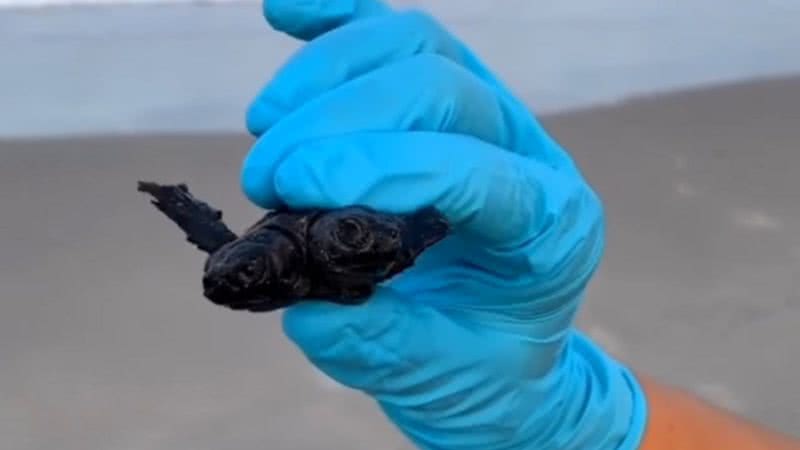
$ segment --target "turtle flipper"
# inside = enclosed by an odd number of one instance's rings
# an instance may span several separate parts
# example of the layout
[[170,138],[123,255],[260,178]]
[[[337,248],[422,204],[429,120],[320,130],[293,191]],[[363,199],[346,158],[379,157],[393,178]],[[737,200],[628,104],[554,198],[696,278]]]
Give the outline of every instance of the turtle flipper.
[[451,226],[443,215],[436,208],[429,207],[404,216],[404,221],[406,228],[403,238],[404,246],[409,256],[409,260],[414,260],[423,252],[448,236],[451,231]]
[[227,243],[234,240],[238,237],[222,222],[222,212],[195,198],[189,191],[185,184],[171,185],[160,185],[156,183],[139,181],[137,190],[153,196],[152,204],[174,222],[186,233],[188,241],[207,253],[212,253]]

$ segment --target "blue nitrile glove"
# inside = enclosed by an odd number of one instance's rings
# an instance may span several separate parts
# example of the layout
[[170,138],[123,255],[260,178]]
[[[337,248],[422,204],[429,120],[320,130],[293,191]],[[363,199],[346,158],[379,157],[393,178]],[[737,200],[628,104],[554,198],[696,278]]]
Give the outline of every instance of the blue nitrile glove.
[[398,13],[373,0],[266,0],[266,15],[273,27],[309,41],[261,92],[248,113],[248,129],[259,138],[243,167],[243,190],[252,201],[266,209],[284,203],[294,207],[338,207],[360,203],[385,212],[406,213],[431,205],[441,210],[455,227],[455,234],[425,253],[414,268],[385,285],[363,306],[341,306],[325,302],[308,302],[289,308],[284,315],[284,330],[314,365],[336,380],[375,398],[388,417],[418,446],[427,449],[524,450],[533,449],[637,449],[646,417],[644,395],[632,374],[572,327],[586,286],[602,257],[604,228],[602,206],[569,157],[501,83],[465,47],[430,18],[419,12]]

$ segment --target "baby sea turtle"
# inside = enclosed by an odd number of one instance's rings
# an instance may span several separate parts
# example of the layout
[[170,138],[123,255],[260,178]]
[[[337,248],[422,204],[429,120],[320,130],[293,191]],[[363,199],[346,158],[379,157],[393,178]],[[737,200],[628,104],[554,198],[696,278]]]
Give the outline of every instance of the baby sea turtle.
[[444,238],[449,232],[449,225],[437,210],[429,208],[407,215],[383,214],[365,207],[356,206],[330,210],[299,210],[279,209],[270,211],[238,237],[222,222],[222,212],[195,198],[185,184],[163,185],[151,182],[139,182],[138,190],[153,196],[152,203],[183,230],[189,242],[208,254],[202,279],[204,296],[213,302],[233,309],[260,312],[277,310],[304,299],[327,300],[342,304],[360,304],[370,296],[377,285],[410,267],[422,252]]

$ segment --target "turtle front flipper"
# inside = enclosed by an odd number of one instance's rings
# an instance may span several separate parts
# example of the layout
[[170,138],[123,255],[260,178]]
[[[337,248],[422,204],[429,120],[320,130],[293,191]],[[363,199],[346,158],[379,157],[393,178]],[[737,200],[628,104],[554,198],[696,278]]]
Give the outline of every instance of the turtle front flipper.
[[227,243],[234,241],[238,237],[222,221],[222,212],[195,198],[189,191],[185,184],[171,185],[160,185],[156,183],[139,181],[137,190],[151,195],[154,199],[151,203],[181,228],[185,232],[188,241],[207,253],[213,253]]

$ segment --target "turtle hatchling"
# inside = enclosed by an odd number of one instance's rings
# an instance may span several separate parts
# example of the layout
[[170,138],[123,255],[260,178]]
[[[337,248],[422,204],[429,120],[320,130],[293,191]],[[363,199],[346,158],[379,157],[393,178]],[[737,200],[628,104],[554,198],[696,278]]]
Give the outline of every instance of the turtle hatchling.
[[286,307],[304,299],[326,300],[345,305],[362,303],[373,293],[376,286],[412,266],[421,253],[447,236],[451,230],[444,217],[435,209],[427,208],[411,214],[399,215],[381,213],[365,207],[357,206],[328,210],[316,209],[302,210],[276,209],[270,211],[238,237],[222,220],[223,213],[193,196],[185,184],[163,185],[151,182],[138,182],[138,190],[153,196],[152,204],[176,224],[186,235],[188,241],[207,254],[202,281],[203,295],[214,303],[236,310],[267,312]]

